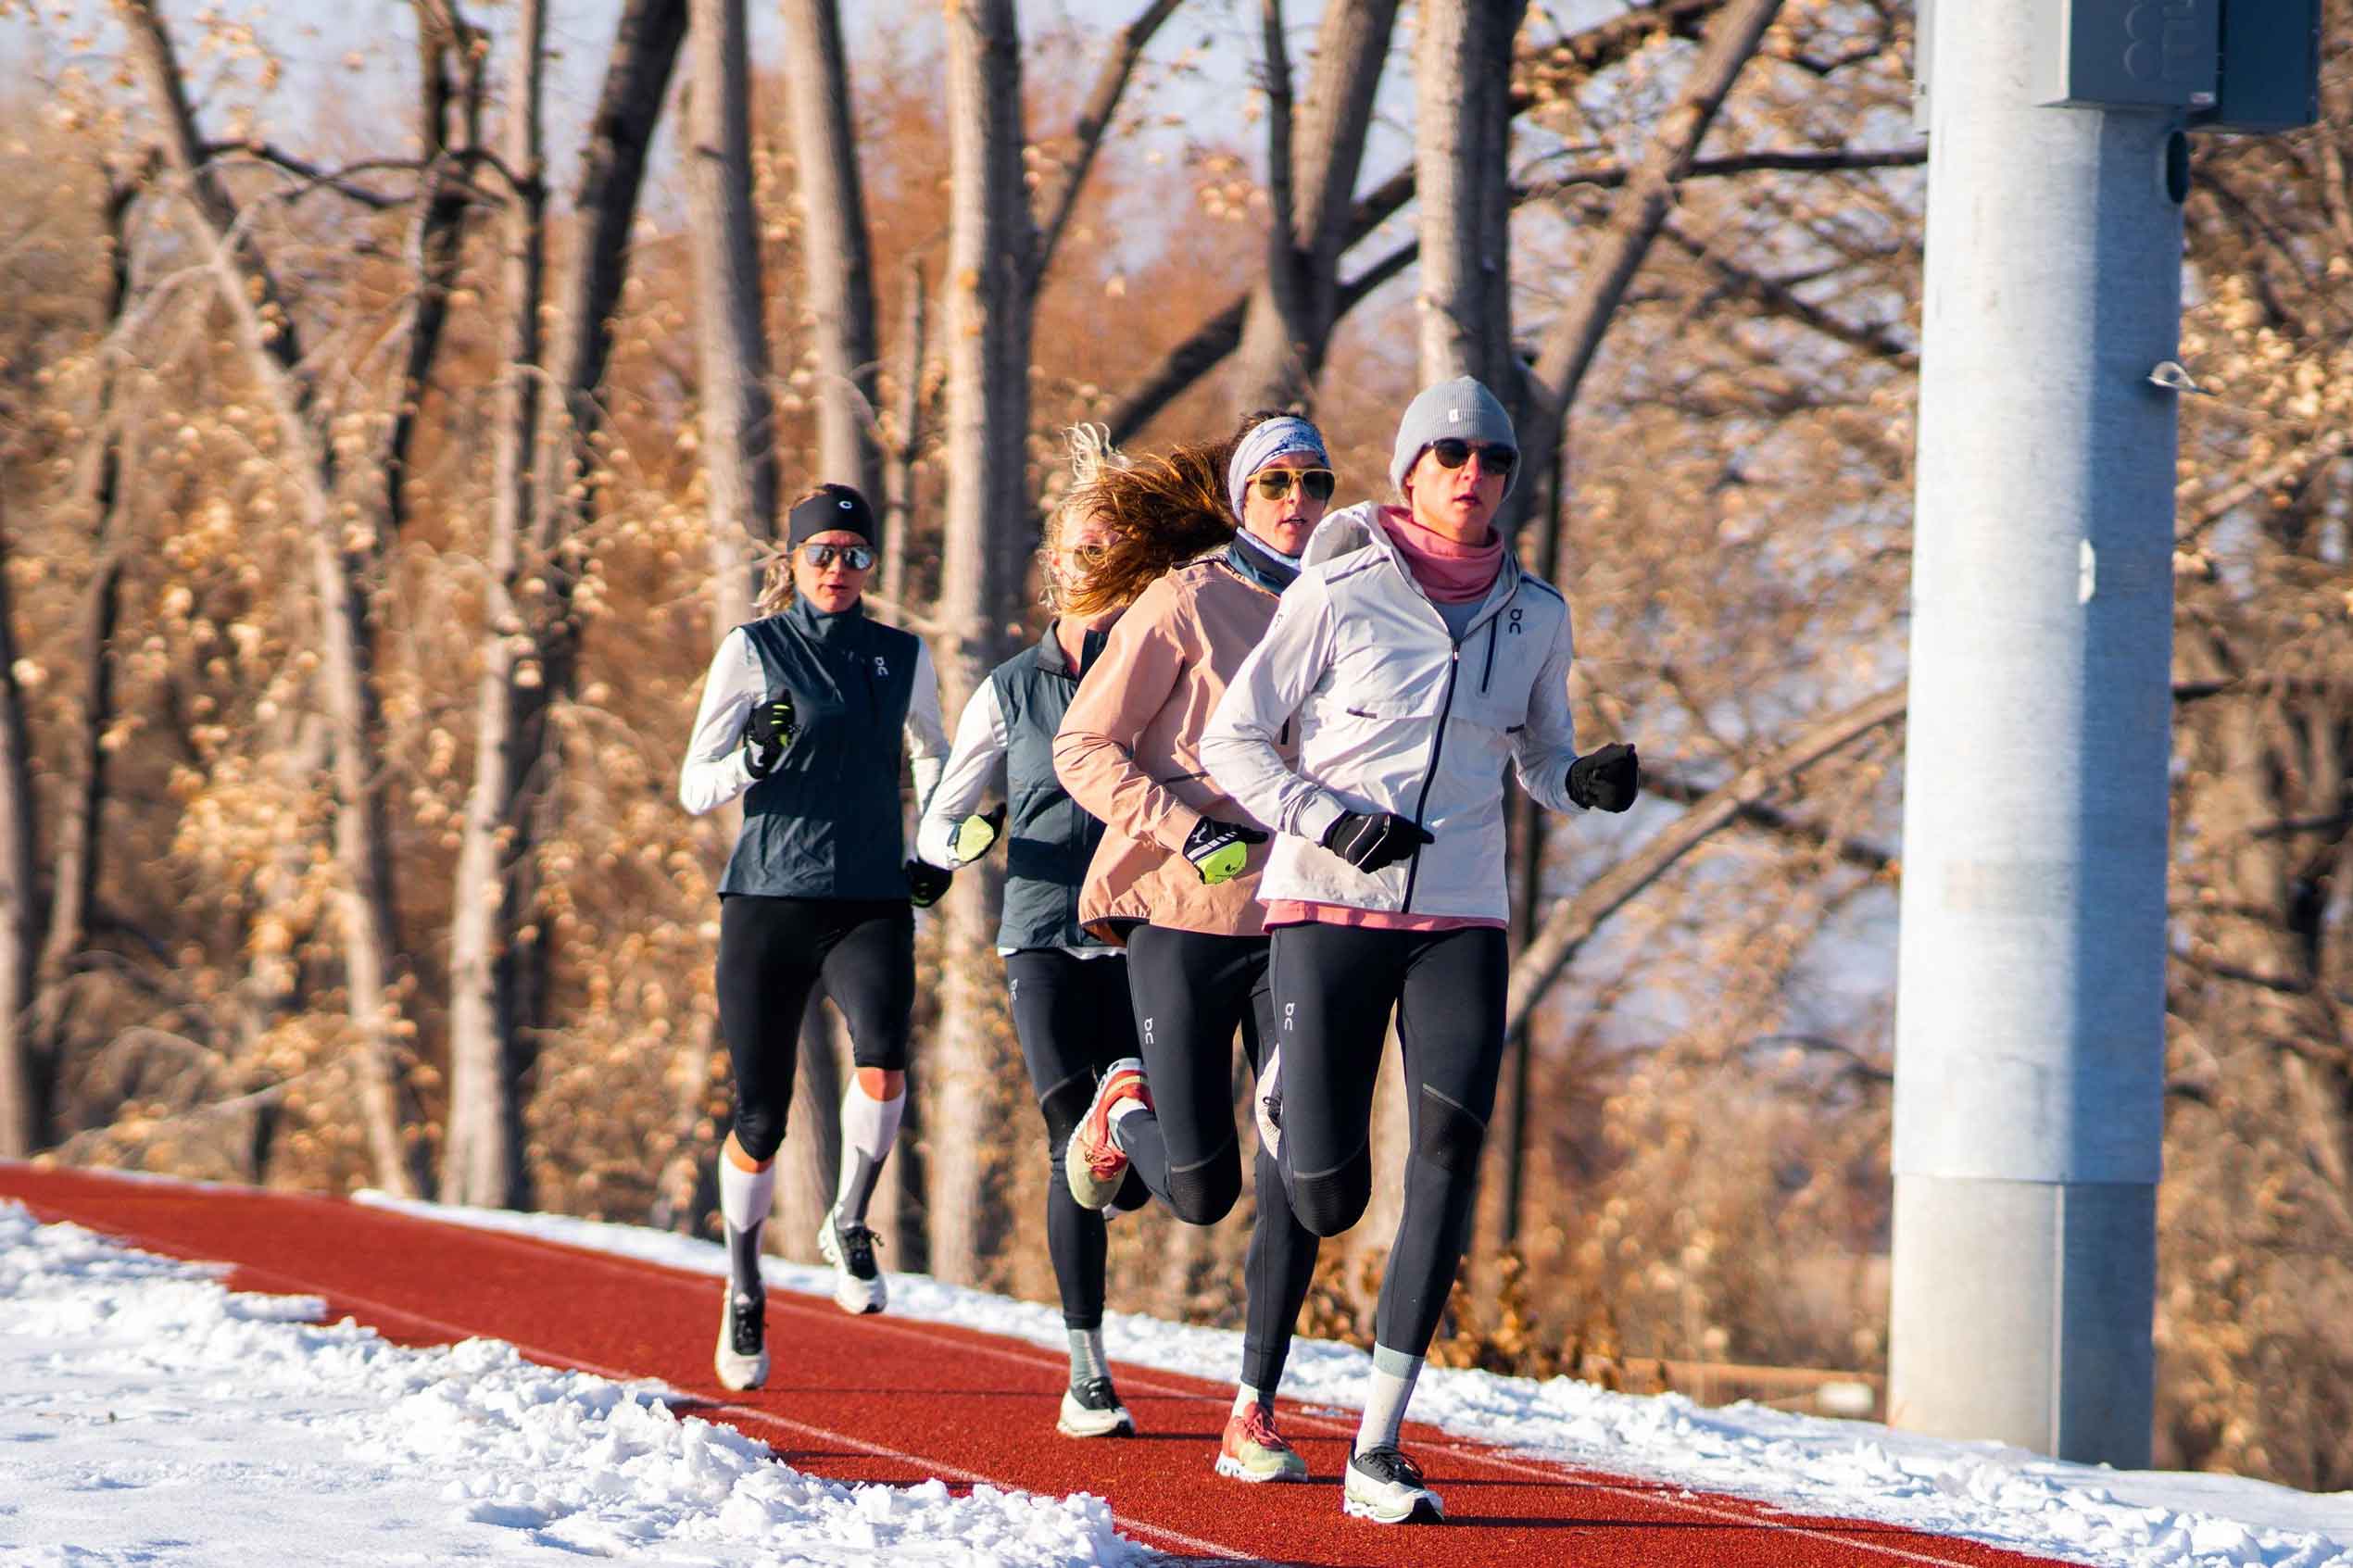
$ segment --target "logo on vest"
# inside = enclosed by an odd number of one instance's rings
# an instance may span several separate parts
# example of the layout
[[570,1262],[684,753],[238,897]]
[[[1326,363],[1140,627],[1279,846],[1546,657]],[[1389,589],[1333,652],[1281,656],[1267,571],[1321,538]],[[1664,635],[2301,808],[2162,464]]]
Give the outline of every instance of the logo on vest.
[[887,680],[889,674],[886,659],[884,656],[878,654],[874,657],[875,678]]

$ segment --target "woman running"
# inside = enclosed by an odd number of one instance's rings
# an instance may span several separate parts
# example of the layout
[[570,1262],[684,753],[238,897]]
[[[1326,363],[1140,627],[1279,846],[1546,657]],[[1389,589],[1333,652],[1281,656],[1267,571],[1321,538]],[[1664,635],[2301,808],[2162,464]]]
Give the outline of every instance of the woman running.
[[[1103,1348],[1106,1236],[1103,1216],[1074,1200],[1061,1173],[1064,1146],[1091,1096],[1098,1074],[1137,1049],[1124,953],[1080,924],[1078,894],[1102,827],[1071,800],[1055,776],[1051,756],[1056,730],[1122,611],[1144,584],[1134,573],[1090,576],[1114,538],[1108,526],[1083,504],[1087,489],[1107,469],[1125,465],[1096,425],[1072,431],[1074,492],[1048,519],[1041,546],[1047,605],[1059,613],[1038,643],[998,667],[965,704],[944,774],[918,825],[917,855],[933,865],[955,868],[979,858],[1002,835],[1007,844],[1007,868],[997,947],[1005,965],[1014,1025],[1045,1128],[1050,1166],[1045,1230],[1069,1339],[1071,1368],[1056,1426],[1066,1436],[1087,1437],[1133,1433],[1133,1422],[1114,1390]],[[976,813],[988,786],[1001,773],[1007,802],[986,815]],[[1139,1181],[1130,1181],[1120,1201],[1132,1210],[1149,1198]]]
[[946,890],[950,873],[902,857],[900,775],[903,743],[920,800],[937,784],[946,753],[934,667],[920,639],[868,619],[861,598],[876,557],[877,525],[865,497],[849,485],[824,484],[800,497],[788,512],[788,570],[774,572],[761,608],[778,612],[728,632],[711,663],[681,776],[680,800],[698,814],[744,796],[744,822],[724,878],[715,990],[735,1080],[735,1123],[719,1157],[719,1189],[730,1264],[714,1364],[724,1387],[758,1388],[768,1374],[759,1252],[791,1095],[800,1025],[812,988],[820,983],[849,1022],[856,1070],[840,1106],[842,1157],[837,1198],[817,1236],[821,1252],[836,1270],[835,1301],[848,1312],[880,1312],[887,1298],[864,1216],[901,1118],[914,982],[912,905],[929,906]]
[[[1197,751],[1202,727],[1227,683],[1264,633],[1332,491],[1333,476],[1321,435],[1305,419],[1254,415],[1229,451],[1180,448],[1169,461],[1103,476],[1090,498],[1119,533],[1152,534],[1157,529],[1117,521],[1191,512],[1221,533],[1218,548],[1152,583],[1124,617],[1064,720],[1054,748],[1055,770],[1073,797],[1107,825],[1082,890],[1081,918],[1125,941],[1140,1052],[1108,1070],[1068,1146],[1065,1167],[1074,1198],[1091,1209],[1110,1204],[1131,1167],[1183,1222],[1208,1226],[1226,1217],[1240,1196],[1241,1164],[1231,1100],[1236,1029],[1253,1075],[1273,1038],[1266,935],[1255,894],[1267,835],[1207,777]],[[1247,1261],[1243,1373],[1214,1465],[1219,1474],[1252,1482],[1304,1479],[1305,1461],[1276,1430],[1273,1402],[1318,1246],[1292,1215],[1275,1166],[1263,1149],[1254,1168],[1257,1213]]]
[[1407,408],[1394,445],[1390,474],[1405,506],[1359,505],[1325,520],[1267,634],[1238,671],[1202,738],[1201,754],[1218,786],[1278,834],[1260,891],[1272,935],[1274,1001],[1280,1013],[1277,1155],[1300,1219],[1320,1237],[1340,1234],[1360,1219],[1370,1194],[1369,1123],[1387,1027],[1394,1010],[1407,1077],[1411,1135],[1403,1210],[1379,1295],[1371,1387],[1343,1485],[1346,1512],[1387,1523],[1442,1518],[1442,1503],[1397,1445],[1404,1411],[1467,1241],[1476,1175],[1503,1052],[1507,976],[1504,770],[1510,763],[1531,797],[1550,809],[1627,809],[1639,785],[1638,758],[1628,745],[1578,756],[1567,698],[1572,634],[1564,596],[1518,565],[1491,521],[1510,490],[1518,455],[1510,418],[1482,384],[1465,377],[1424,390]]

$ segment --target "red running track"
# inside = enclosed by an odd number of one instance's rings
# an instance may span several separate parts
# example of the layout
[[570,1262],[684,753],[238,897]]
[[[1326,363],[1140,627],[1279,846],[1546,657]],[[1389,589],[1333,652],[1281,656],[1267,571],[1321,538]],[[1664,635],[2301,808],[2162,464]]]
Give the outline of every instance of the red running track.
[[1059,1352],[947,1324],[844,1315],[824,1298],[772,1289],[767,1311],[774,1371],[765,1390],[731,1396],[715,1386],[710,1362],[720,1294],[714,1278],[532,1238],[455,1225],[334,1199],[148,1181],[0,1162],[0,1198],[17,1198],[44,1221],[69,1220],[158,1254],[233,1264],[229,1283],[241,1290],[323,1296],[330,1307],[403,1344],[443,1344],[472,1336],[505,1339],[535,1361],[621,1378],[652,1377],[698,1398],[675,1407],[765,1440],[786,1463],[837,1480],[909,1484],[930,1477],[1059,1495],[1084,1490],[1110,1499],[1122,1533],[1174,1558],[1311,1564],[1495,1568],[1504,1563],[1575,1563],[1580,1568],[1899,1568],[1916,1564],[2019,1568],[2053,1562],[1890,1525],[1784,1513],[1763,1504],[1518,1459],[1416,1424],[1405,1438],[1450,1508],[1444,1526],[1378,1526],[1340,1513],[1337,1482],[1355,1421],[1286,1403],[1283,1427],[1308,1459],[1315,1479],[1304,1486],[1248,1486],[1216,1477],[1210,1467],[1231,1394],[1229,1386],[1125,1364],[1115,1372],[1141,1435],[1126,1440],[1066,1440],[1051,1425],[1067,1365]]

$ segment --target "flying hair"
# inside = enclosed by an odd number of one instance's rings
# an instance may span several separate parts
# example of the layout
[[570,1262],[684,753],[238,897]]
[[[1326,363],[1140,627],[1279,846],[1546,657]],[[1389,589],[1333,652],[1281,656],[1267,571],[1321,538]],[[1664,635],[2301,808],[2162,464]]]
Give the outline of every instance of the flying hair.
[[1084,580],[1065,590],[1062,608],[1076,614],[1092,615],[1131,604],[1151,583],[1170,570],[1230,542],[1238,527],[1225,495],[1225,468],[1233,447],[1230,442],[1176,446],[1165,455],[1123,459],[1124,466],[1098,465],[1093,476],[1076,484],[1062,505],[1064,515],[1091,517],[1103,524],[1113,537],[1088,567]]

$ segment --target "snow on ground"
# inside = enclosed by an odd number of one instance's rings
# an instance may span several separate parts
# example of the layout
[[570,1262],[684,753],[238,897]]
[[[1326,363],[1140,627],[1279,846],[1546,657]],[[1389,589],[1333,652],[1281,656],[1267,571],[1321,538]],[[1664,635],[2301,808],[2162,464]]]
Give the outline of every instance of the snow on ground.
[[[2353,1493],[2316,1496],[2239,1477],[2111,1469],[2062,1462],[1997,1444],[1948,1442],[1899,1433],[1876,1424],[1793,1415],[1749,1404],[1706,1410],[1680,1396],[1623,1396],[1564,1377],[1544,1381],[1431,1368],[1419,1380],[1411,1415],[1458,1435],[1562,1462],[1768,1501],[1797,1512],[1870,1519],[2114,1568],[2353,1568]],[[362,1200],[479,1227],[511,1231],[719,1276],[725,1269],[718,1245],[635,1227],[553,1216],[456,1209],[362,1195]],[[1067,1342],[1058,1309],[943,1285],[924,1275],[892,1274],[890,1310],[897,1316],[954,1323],[1063,1350]],[[1202,1377],[1230,1376],[1239,1366],[1239,1335],[1111,1312],[1104,1330],[1114,1359]],[[1370,1358],[1350,1346],[1302,1339],[1290,1355],[1282,1393],[1312,1404],[1358,1410]],[[769,1285],[824,1295],[830,1272],[769,1261]]]
[[530,1365],[505,1343],[477,1339],[444,1348],[404,1349],[349,1322],[320,1326],[321,1299],[232,1293],[206,1268],[127,1250],[73,1224],[40,1226],[20,1205],[0,1201],[0,1561],[10,1567],[162,1562],[246,1568],[268,1564],[556,1563],[623,1553],[637,1562],[1014,1565],[1127,1562],[1139,1553],[1114,1535],[1109,1509],[1095,1498],[1045,1499],[980,1487],[958,1499],[937,1480],[912,1488],[834,1484],[774,1462],[764,1444],[667,1408],[661,1389]]

